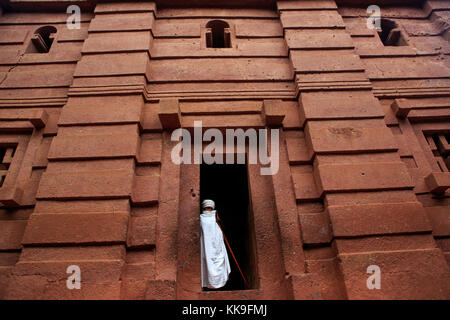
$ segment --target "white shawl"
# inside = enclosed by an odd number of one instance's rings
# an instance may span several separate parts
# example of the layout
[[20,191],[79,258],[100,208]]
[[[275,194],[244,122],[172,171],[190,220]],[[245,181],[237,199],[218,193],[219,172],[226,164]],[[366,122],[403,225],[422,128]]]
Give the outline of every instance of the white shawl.
[[216,210],[212,211],[204,211],[200,216],[201,234],[200,232],[201,248],[201,263],[202,283],[202,287],[213,288],[220,288],[224,286],[228,280],[231,270],[225,245],[222,232],[216,221]]

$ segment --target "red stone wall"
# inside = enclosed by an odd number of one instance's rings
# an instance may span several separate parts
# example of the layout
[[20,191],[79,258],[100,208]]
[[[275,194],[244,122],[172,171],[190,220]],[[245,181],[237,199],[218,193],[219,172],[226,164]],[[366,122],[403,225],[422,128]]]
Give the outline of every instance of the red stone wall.
[[[408,46],[384,46],[375,31],[366,28],[367,6],[355,8],[352,1],[298,1],[241,2],[241,8],[180,8],[178,2],[92,2],[83,7],[81,30],[67,30],[65,8],[59,3],[30,9],[26,2],[6,5],[0,17],[0,146],[15,147],[14,155],[3,158],[10,163],[0,194],[0,299],[450,299],[450,190],[450,174],[441,154],[448,153],[450,125],[449,1],[397,1],[394,7],[382,7],[382,16],[396,21]],[[275,176],[260,176],[259,165],[249,165],[248,170],[255,235],[258,288],[244,291],[204,292],[200,288],[199,207],[199,165],[175,165],[171,160],[171,131],[178,126],[191,129],[198,119],[208,128],[270,128],[278,115],[285,116],[280,131],[280,170]],[[205,23],[216,18],[229,22],[232,48],[222,49],[206,48]],[[50,24],[59,30],[49,53],[41,54],[24,53],[35,29]],[[78,265],[82,270],[81,290],[67,290],[67,266]],[[370,290],[366,288],[367,266],[378,265],[381,270],[381,290]]]

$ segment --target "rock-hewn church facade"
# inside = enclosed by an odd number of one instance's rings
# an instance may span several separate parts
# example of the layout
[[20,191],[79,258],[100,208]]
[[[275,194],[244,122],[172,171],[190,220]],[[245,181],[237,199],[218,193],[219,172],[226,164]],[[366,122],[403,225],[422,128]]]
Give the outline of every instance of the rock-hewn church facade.
[[[450,1],[435,0],[336,0],[296,1],[256,0],[223,1],[197,0],[114,1],[2,0],[0,15],[0,299],[450,299]],[[195,121],[201,121],[204,129],[266,129],[279,131],[279,171],[272,175],[261,175],[261,164],[247,164],[235,171],[195,164],[174,164],[172,131],[181,127],[192,133]],[[222,182],[229,187],[217,193],[229,197],[229,204],[238,200],[243,214],[232,216],[237,209],[221,210],[224,224],[248,282],[248,287],[235,286],[226,290],[206,291],[201,288],[199,232],[200,199]],[[80,288],[69,288],[68,279],[78,268],[81,274]],[[380,276],[380,288],[369,287],[372,276]],[[236,188],[230,188],[227,176],[236,180]],[[248,156],[249,148],[240,151]]]

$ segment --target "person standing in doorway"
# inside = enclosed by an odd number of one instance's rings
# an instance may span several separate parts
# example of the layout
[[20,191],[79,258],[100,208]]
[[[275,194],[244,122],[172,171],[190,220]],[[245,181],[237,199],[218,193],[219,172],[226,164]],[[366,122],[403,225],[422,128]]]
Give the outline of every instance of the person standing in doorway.
[[215,204],[213,200],[206,199],[202,203],[202,207],[203,211],[200,215],[200,221],[201,231],[200,235],[201,247],[201,260],[202,286],[203,288],[216,289],[223,287],[228,281],[231,270],[227,252],[225,245],[222,231],[217,222]]

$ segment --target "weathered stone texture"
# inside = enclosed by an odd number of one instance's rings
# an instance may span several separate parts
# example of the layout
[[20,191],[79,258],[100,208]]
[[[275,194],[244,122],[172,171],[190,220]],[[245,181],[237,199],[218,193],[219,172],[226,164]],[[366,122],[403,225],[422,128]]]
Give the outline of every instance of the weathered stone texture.
[[[212,1],[174,1],[161,6],[161,1],[86,1],[79,29],[67,29],[65,9],[51,1],[37,2],[31,11],[29,1],[12,1],[0,11],[0,145],[5,154],[0,164],[0,174],[5,177],[0,186],[0,299],[450,299],[450,126],[449,1],[426,0],[420,8],[411,1],[396,1],[396,6],[384,6],[388,1],[369,1],[382,6],[382,16],[396,24],[403,45],[385,45],[376,31],[367,27],[366,1],[303,0],[281,1],[230,1],[225,9],[207,5]],[[256,275],[252,275],[257,287],[243,291],[205,292],[201,290],[198,219],[200,188],[200,166],[173,164],[171,131],[179,127],[193,131],[195,121],[202,121],[204,128],[280,129],[279,170],[275,176],[260,176],[259,165],[248,165],[249,193],[251,206]],[[208,48],[206,24],[213,19],[229,23],[230,48]],[[57,28],[48,53],[36,53],[31,38],[40,26]],[[68,290],[66,268],[76,264],[82,269],[82,290]],[[366,285],[369,265],[381,267],[381,290],[369,290]]]

